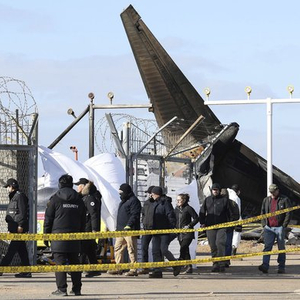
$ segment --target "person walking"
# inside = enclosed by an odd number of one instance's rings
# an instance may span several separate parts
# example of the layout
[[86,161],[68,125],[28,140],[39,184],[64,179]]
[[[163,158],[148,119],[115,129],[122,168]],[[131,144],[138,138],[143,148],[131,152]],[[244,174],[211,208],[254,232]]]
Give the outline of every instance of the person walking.
[[[134,194],[130,185],[126,183],[122,183],[119,189],[119,192],[121,201],[118,208],[117,219],[117,231],[132,230],[140,230],[140,222],[141,204],[138,198]],[[116,265],[123,262],[123,258],[124,252],[127,246],[130,262],[135,264],[137,260],[137,236],[127,236],[123,237],[117,237],[115,243],[114,248]],[[138,276],[136,269],[131,269],[125,273],[125,276]],[[113,275],[117,275],[124,273],[122,271],[114,270],[110,270],[106,273]]]
[[[199,217],[200,223],[202,227],[206,227],[232,221],[232,216],[233,214],[231,210],[229,199],[226,195],[223,196],[220,194],[221,188],[220,184],[214,183],[212,186],[212,195],[205,198],[200,210]],[[226,234],[226,228],[219,228],[215,229],[207,230],[206,233],[211,250],[211,257],[221,257],[225,256]],[[224,260],[219,262],[214,262],[213,265],[212,272],[225,272],[225,264]]]
[[[264,243],[265,244],[263,252],[271,251],[276,240],[277,240],[278,250],[285,250],[285,229],[288,225],[291,217],[291,213],[287,212],[282,214],[265,219],[262,220]],[[262,203],[261,214],[271,213],[280,210],[285,209],[291,206],[290,201],[288,197],[280,193],[279,187],[275,184],[271,184],[269,187],[269,191],[271,195],[264,198]],[[285,274],[286,253],[280,253],[277,258],[278,266],[278,274]],[[258,267],[260,271],[264,273],[268,273],[270,260],[270,255],[264,255],[262,264]]]
[[[153,212],[153,229],[157,230],[162,229],[170,229],[175,228],[176,224],[176,219],[173,206],[172,206],[170,197],[164,195],[161,187],[155,185],[152,189],[151,195],[154,200]],[[157,234],[152,236],[152,247],[153,261],[158,262],[163,261],[165,256],[169,261],[174,261],[176,260],[174,256],[168,249],[170,243],[172,239],[172,234]],[[163,278],[161,268],[154,268],[152,273],[149,274],[149,278]],[[177,267],[173,267],[173,275],[176,276],[180,273],[180,266],[175,266]]]
[[[72,176],[65,174],[60,177],[58,183],[59,190],[50,198],[45,212],[44,233],[68,233],[85,232],[86,220],[85,206],[83,201],[77,192],[73,188],[73,180]],[[81,250],[81,240],[73,240],[69,241],[51,241],[51,248],[56,264],[61,265],[69,264],[74,265],[80,264],[79,258],[79,254]],[[67,296],[67,272],[55,272],[57,290],[51,293],[55,296]],[[81,272],[71,272],[72,288],[69,294],[78,296],[81,295],[81,289],[82,285],[81,278]]]
[[[9,195],[9,203],[7,208],[5,220],[8,226],[8,231],[11,233],[20,233],[20,234],[28,232],[29,228],[29,202],[27,197],[24,193],[19,190],[19,185],[18,181],[13,178],[9,178],[4,186],[7,190]],[[21,266],[30,266],[28,255],[28,253],[25,241],[16,241],[12,240],[10,243],[6,254],[3,258],[0,264],[2,266],[9,266],[16,253],[18,253],[21,260]],[[29,272],[22,272],[14,275],[19,278],[31,278],[32,274]],[[2,274],[0,272],[0,277]]]
[[[177,205],[175,209],[176,223],[176,228],[183,229],[181,228],[188,229],[192,229],[199,222],[199,218],[193,207],[188,204],[190,198],[189,194],[182,193],[177,196]],[[189,247],[192,241],[195,237],[195,232],[188,232],[186,233],[178,233],[178,239],[180,246],[180,253],[179,260],[190,260],[191,258],[190,254]],[[193,272],[192,266],[191,264],[187,266],[182,274],[187,274]]]
[[[152,230],[153,228],[153,218],[154,200],[151,195],[152,189],[155,186],[151,186],[147,189],[146,193],[148,194],[148,198],[144,203],[141,211],[142,213],[142,218],[143,230]],[[148,262],[149,260],[149,245],[152,239],[152,235],[143,235],[141,239],[142,247],[142,262]],[[138,271],[139,276],[140,275],[145,274],[149,274],[149,270],[144,268]]]
[[[86,221],[85,232],[100,232],[101,216],[101,199],[102,197],[100,193],[97,189],[93,182],[85,178],[80,178],[78,182],[73,183],[78,186],[77,190],[83,201],[85,205],[86,211]],[[81,264],[85,264],[87,257],[90,264],[97,264],[98,262],[96,252],[97,245],[95,240],[83,240],[81,243],[81,251],[80,260]],[[101,275],[101,271],[91,271],[86,273],[85,277],[93,277]]]

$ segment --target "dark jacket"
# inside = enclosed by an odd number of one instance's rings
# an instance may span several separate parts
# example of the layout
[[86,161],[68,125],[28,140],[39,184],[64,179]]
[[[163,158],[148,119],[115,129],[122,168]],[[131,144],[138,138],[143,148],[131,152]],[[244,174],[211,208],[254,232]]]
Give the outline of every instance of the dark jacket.
[[[44,229],[44,233],[66,233],[85,232],[85,207],[83,201],[75,190],[69,187],[63,187],[56,192],[50,199],[47,205],[45,213]],[[79,253],[81,249],[80,250],[81,240],[73,240],[71,241],[51,241],[51,248],[52,252],[71,253]]]
[[85,205],[86,211],[86,222],[85,231],[88,232],[96,231],[100,231],[101,215],[101,200],[102,196],[101,195],[94,184],[90,182],[86,184],[81,192],[82,199]]
[[170,197],[164,195],[155,200],[154,206],[153,219],[153,229],[170,229],[175,228],[176,224],[176,219],[173,206],[172,206]]
[[223,223],[228,222],[233,220],[232,214],[233,215],[229,200],[227,196],[217,195],[219,196],[210,196],[205,199],[201,207],[199,215],[200,224],[204,224],[205,226],[209,226]]
[[7,208],[6,217],[5,219],[8,224],[8,231],[12,233],[17,233],[17,230],[19,226],[23,228],[23,232],[28,232],[29,226],[29,205],[27,196],[22,192],[18,190],[9,194],[9,197],[10,201]]
[[[176,228],[183,228],[188,227],[189,229],[194,228],[195,225],[199,222],[199,218],[193,207],[192,207],[187,203],[186,203],[181,207],[176,206],[175,210],[176,222]],[[196,238],[194,232],[189,232],[187,233],[180,233],[178,236],[179,240],[186,239],[192,239]]]
[[153,228],[153,224],[154,206],[154,200],[151,196],[149,199],[145,201],[141,211],[142,211],[142,219],[143,229],[148,230],[154,229]]
[[[287,208],[291,206],[289,198],[284,195],[280,194],[279,194],[278,198],[276,211],[281,210]],[[291,218],[291,212],[287,212],[276,216],[278,222],[278,226],[280,226],[287,227]],[[267,196],[269,197],[264,198],[262,205],[261,212],[261,214],[271,213],[271,202],[272,196]],[[267,225],[268,224],[269,226],[268,219],[263,219],[262,221],[262,225],[263,227]]]
[[117,217],[117,226],[116,230],[118,231],[122,231],[127,226],[129,226],[131,230],[139,230],[140,228],[140,222],[141,204],[137,197],[135,196],[133,192],[132,192],[125,198],[127,199],[122,199],[119,205]]

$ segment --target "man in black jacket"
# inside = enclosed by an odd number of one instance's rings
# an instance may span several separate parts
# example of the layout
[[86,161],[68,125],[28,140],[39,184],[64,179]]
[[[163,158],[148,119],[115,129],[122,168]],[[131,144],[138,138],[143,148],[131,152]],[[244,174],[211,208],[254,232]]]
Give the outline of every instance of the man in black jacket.
[[[142,208],[142,219],[143,229],[145,230],[149,230],[153,229],[153,216],[154,200],[151,195],[152,189],[155,186],[151,186],[147,189],[146,193],[148,194],[148,198],[144,203],[143,207]],[[149,253],[148,255],[149,249],[149,245],[152,239],[152,235],[143,235],[142,238],[142,262],[148,262],[149,260]],[[138,271],[138,274],[148,274],[150,270],[146,269],[142,269]]]
[[[220,195],[221,188],[220,184],[214,183],[212,186],[212,195],[206,198],[203,203],[200,210],[199,217],[200,223],[202,227],[216,225],[227,222],[231,221],[233,219],[232,215],[233,215],[228,197]],[[216,229],[207,230],[206,233],[211,250],[211,257],[221,257],[225,256],[226,236],[226,228],[220,228]],[[212,272],[225,272],[225,261],[219,262],[214,262]]]
[[[285,229],[288,225],[291,217],[291,213],[287,212],[279,215],[262,220],[262,225],[264,229],[263,233],[265,246],[263,251],[266,252],[272,250],[275,240],[277,240],[278,250],[285,250]],[[284,209],[290,207],[290,202],[289,198],[281,194],[279,189],[276,184],[271,184],[269,187],[269,191],[272,195],[264,198],[262,205],[261,214],[269,213]],[[285,273],[286,253],[280,253],[277,260],[278,264],[278,273],[281,274]],[[270,255],[263,255],[263,264],[259,266],[259,270],[264,273],[268,273],[270,259]]]
[[[8,189],[9,197],[10,201],[8,205],[5,219],[8,225],[8,231],[11,233],[24,233],[28,232],[29,226],[29,205],[27,196],[23,192],[19,191],[19,186],[18,182],[14,178],[10,178],[4,187]],[[7,253],[2,260],[0,266],[8,266],[11,262],[16,253],[18,253],[20,257],[22,266],[28,266],[30,265],[25,241],[11,241],[8,248]],[[18,278],[24,277],[25,278],[30,278],[32,277],[31,273],[19,273],[14,276]]]
[[[173,207],[171,203],[171,198],[163,194],[162,187],[156,186],[152,188],[151,196],[154,200],[153,207],[153,229],[170,229],[175,228],[176,224],[176,219]],[[152,240],[152,247],[153,261],[156,262],[163,261],[165,256],[170,262],[176,260],[174,256],[168,249],[170,243],[172,239],[171,234],[154,234]],[[162,273],[161,268],[154,268],[153,272],[149,274],[149,278],[162,278]],[[176,276],[180,273],[180,266],[176,267],[173,267],[173,275]]]
[[[117,231],[130,230],[140,230],[140,222],[141,204],[138,198],[134,194],[130,185],[126,183],[122,183],[119,189],[119,192],[121,201],[118,208],[117,219]],[[137,259],[137,236],[126,236],[124,237],[117,237],[114,245],[116,265],[123,262],[123,255],[127,246],[130,262],[135,263]],[[130,271],[125,273],[125,276],[138,276],[136,269],[130,269]],[[107,273],[113,275],[122,274],[122,271],[116,271],[112,270]]]
[[[59,178],[59,190],[50,198],[45,212],[44,233],[67,233],[84,232],[86,223],[85,220],[85,207],[83,201],[77,192],[73,188],[73,180],[72,176],[66,174]],[[70,241],[51,241],[51,248],[56,264],[61,265],[69,264],[74,265],[79,264],[79,254],[81,250],[81,240],[72,240]],[[55,272],[57,288],[52,294],[56,296],[67,296],[67,272]],[[72,286],[71,295],[81,295],[81,272],[71,272]]]
[[[85,232],[96,232],[100,231],[101,213],[101,194],[97,189],[93,182],[85,178],[80,178],[78,182],[74,184],[78,186],[78,192],[81,196],[86,208],[86,221]],[[90,264],[97,264],[96,249],[97,245],[95,240],[83,240],[81,246],[82,248],[81,250],[80,263],[85,264],[87,256]],[[85,277],[92,277],[101,275],[101,271],[91,271],[86,273]]]

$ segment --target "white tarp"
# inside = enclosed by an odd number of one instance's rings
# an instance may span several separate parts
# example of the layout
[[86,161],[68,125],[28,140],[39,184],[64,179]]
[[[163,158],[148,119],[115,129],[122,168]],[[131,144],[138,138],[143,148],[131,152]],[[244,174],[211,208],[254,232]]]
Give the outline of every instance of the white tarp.
[[101,217],[109,230],[113,231],[116,227],[116,221],[117,211],[120,200],[118,192],[118,189],[121,184],[125,182],[125,172],[121,162],[115,155],[110,153],[100,154],[95,156],[83,163],[74,160],[62,154],[42,146],[39,146],[38,150],[44,167],[44,187],[52,187],[57,188],[58,184],[58,179],[64,174],[70,174],[73,178],[75,182],[84,177],[94,182],[96,186],[102,194],[102,206]]

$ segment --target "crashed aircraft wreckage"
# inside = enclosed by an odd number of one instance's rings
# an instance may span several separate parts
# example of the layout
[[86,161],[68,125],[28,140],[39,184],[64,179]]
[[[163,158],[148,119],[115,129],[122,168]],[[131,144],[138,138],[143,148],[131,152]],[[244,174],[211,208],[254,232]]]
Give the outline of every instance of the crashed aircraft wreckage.
[[[196,160],[196,174],[198,181],[200,193],[204,191],[200,198],[204,197],[208,192],[212,182],[218,182],[225,187],[229,187],[236,182],[241,187],[242,213],[244,217],[260,214],[262,200],[266,195],[267,185],[267,167],[266,160],[261,157],[236,139],[239,128],[237,123],[223,125],[209,107],[205,106],[202,98],[161,45],[148,28],[131,4],[127,9],[120,14],[126,32],[148,96],[153,106],[153,111],[157,122],[160,127],[175,116],[186,121],[179,127],[174,128],[174,133],[181,137],[202,114],[204,118],[201,123],[192,130],[189,135],[201,151]],[[273,171],[273,182],[278,185],[282,193],[286,195],[296,204],[300,204],[300,185],[288,175],[274,166]],[[294,223],[300,219],[300,211],[295,211],[293,215]]]

